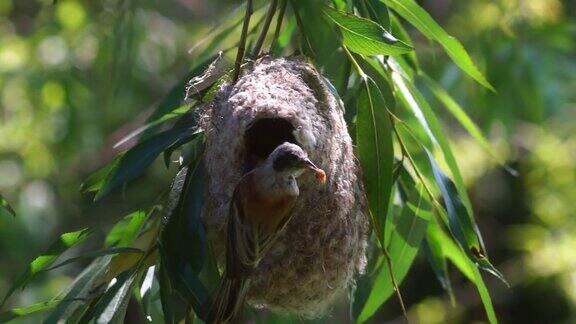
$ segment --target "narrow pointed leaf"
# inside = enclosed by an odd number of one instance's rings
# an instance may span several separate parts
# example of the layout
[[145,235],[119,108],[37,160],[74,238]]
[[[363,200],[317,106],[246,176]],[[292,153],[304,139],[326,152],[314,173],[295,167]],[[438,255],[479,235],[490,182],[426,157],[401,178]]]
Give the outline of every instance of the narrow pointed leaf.
[[78,231],[66,233],[61,235],[58,240],[51,244],[47,251],[33,260],[24,274],[23,273],[8,291],[0,305],[3,305],[16,289],[25,287],[27,283],[31,281],[38,273],[47,268],[65,251],[71,247],[85,240],[91,232],[89,229],[83,229]]
[[413,48],[395,37],[378,24],[370,20],[350,14],[338,11],[326,6],[323,11],[324,15],[331,21],[338,26],[342,34],[342,40],[345,46],[354,52],[365,55],[397,55],[411,52]]
[[[190,167],[184,167],[175,178],[170,195],[170,200],[178,202],[173,206],[167,206],[169,216],[162,231],[159,243],[162,259],[162,274],[167,277],[161,280],[162,303],[165,315],[173,320],[173,301],[174,297],[172,290],[178,291],[193,308],[197,315],[202,317],[209,298],[209,294],[204,283],[198,278],[203,267],[207,248],[206,240],[203,226],[200,219],[204,186],[204,167],[201,162],[201,153],[191,158]],[[183,242],[188,242],[184,246]]]
[[494,89],[482,73],[478,69],[463,46],[457,39],[451,36],[439,25],[435,21],[428,13],[413,0],[380,0],[395,11],[420,31],[425,36],[430,39],[437,41],[444,49],[453,62],[461,68],[465,72],[483,86],[493,91]]
[[454,297],[452,292],[452,288],[448,272],[446,261],[442,250],[442,246],[435,241],[430,240],[427,236],[423,243],[422,249],[431,267],[439,282],[442,287],[448,294],[452,302],[454,301]]
[[143,224],[148,214],[144,211],[140,210],[130,214],[126,216],[121,220],[117,222],[114,226],[108,233],[105,240],[105,246],[109,247],[113,245],[120,246],[129,246],[133,242],[137,235],[139,230]]
[[435,219],[432,220],[429,225],[427,235],[427,241],[434,245],[441,246],[444,257],[450,260],[458,269],[467,278],[475,285],[485,309],[488,319],[491,324],[495,324],[498,322],[491,298],[483,279],[480,273],[476,267],[457,244],[455,244],[452,240],[439,226]]
[[23,317],[40,312],[44,312],[53,308],[60,303],[60,300],[53,300],[49,301],[33,304],[25,307],[19,307],[6,311],[0,313],[0,323],[6,323],[12,320]]
[[452,98],[448,92],[444,89],[435,81],[426,75],[423,75],[423,79],[429,88],[436,97],[449,111],[452,115],[469,134],[476,140],[478,144],[498,162],[502,165],[506,165],[504,159],[496,154],[491,146],[479,128],[460,105]]
[[380,25],[386,29],[390,31],[391,24],[389,12],[387,6],[382,2],[378,0],[369,0],[365,1],[363,0],[359,0],[365,2],[366,8],[369,13],[370,17]]
[[142,254],[145,252],[137,248],[127,247],[111,247],[113,248],[108,248],[100,250],[88,252],[76,257],[70,258],[55,265],[48,268],[41,270],[44,271],[50,271],[55,269],[77,261],[89,259],[93,259],[99,257],[107,255],[127,254],[134,253],[138,254]]
[[[391,28],[391,32],[395,35],[401,40],[408,45],[413,47],[414,43],[410,35],[406,30],[395,14],[391,13],[389,16]],[[416,51],[412,51],[405,56],[411,61],[411,62],[415,70],[418,70],[419,65],[417,56]],[[382,2],[379,0],[372,0],[375,1]]]
[[[67,319],[68,317],[78,313],[82,313],[88,306],[86,301],[89,296],[92,289],[92,284],[100,275],[104,273],[112,257],[108,255],[95,260],[88,266],[84,270],[74,281],[60,302],[47,318],[42,322],[45,324],[53,324],[60,323],[63,319]],[[72,321],[72,323],[76,323],[76,321]]]
[[[405,278],[416,256],[427,229],[428,223],[432,216],[431,207],[428,202],[424,199],[422,186],[416,186],[414,182],[406,172],[401,172],[401,176],[399,185],[402,198],[405,204],[399,214],[395,218],[392,223],[394,227],[391,232],[391,236],[387,249],[391,259],[393,275],[399,285]],[[394,294],[394,287],[391,281],[391,277],[388,266],[382,266],[380,272],[374,282],[372,290],[358,318],[358,322],[362,323],[369,319],[388,298]]]
[[95,198],[96,201],[101,198],[120,185],[132,180],[141,175],[152,163],[160,153],[175,143],[194,134],[194,125],[184,125],[182,126],[173,128],[160,133],[136,145],[121,156],[118,161],[113,167],[102,185]]
[[378,240],[382,240],[381,236],[384,231],[385,218],[388,208],[392,185],[392,174],[394,153],[392,144],[391,127],[385,102],[381,91],[373,80],[368,79],[358,98],[357,109],[356,135],[358,156],[363,170],[365,187],[373,223],[379,236]]
[[102,187],[105,182],[106,178],[111,171],[116,167],[119,162],[121,155],[115,157],[112,161],[99,169],[90,174],[82,184],[80,188],[81,192],[98,192]]
[[[442,151],[444,159],[452,174],[457,191],[470,219],[470,223],[474,224],[472,208],[459,167],[455,158],[444,130],[438,118],[424,97],[412,82],[407,82],[402,75],[402,71],[392,71],[392,78],[407,108],[412,110],[419,123],[425,131],[433,145]],[[479,243],[483,245],[482,239],[479,232],[477,232]],[[393,67],[398,70],[399,66],[396,65]]]
[[166,114],[156,119],[151,121],[133,131],[124,137],[115,144],[113,148],[117,148],[130,141],[136,138],[146,132],[148,132],[152,129],[156,128],[161,125],[168,121],[172,120],[185,114],[191,109],[189,105],[183,105]]
[[117,276],[112,283],[98,300],[91,304],[80,320],[80,323],[87,323],[92,320],[96,323],[118,323],[117,320],[121,323],[125,314],[127,304],[130,297],[129,293],[134,282],[135,276],[133,270],[128,270]]
[[431,153],[426,151],[429,161],[433,171],[434,178],[442,194],[443,199],[448,216],[449,222],[449,227],[454,236],[465,250],[470,259],[474,261],[479,267],[494,275],[507,285],[509,285],[501,273],[489,262],[486,256],[479,237],[479,231],[476,224],[472,222],[472,220],[459,195],[453,182],[444,174],[435,161]]

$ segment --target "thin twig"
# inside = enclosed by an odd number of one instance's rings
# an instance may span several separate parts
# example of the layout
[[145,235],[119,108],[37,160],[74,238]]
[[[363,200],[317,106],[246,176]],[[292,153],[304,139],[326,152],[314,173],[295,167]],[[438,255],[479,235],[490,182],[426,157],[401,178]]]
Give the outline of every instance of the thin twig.
[[269,52],[271,52],[275,49],[281,29],[285,12],[286,10],[287,4],[287,0],[282,0],[282,2],[280,5],[280,10],[278,15],[277,18],[274,35],[270,47]]
[[261,32],[253,49],[250,56],[255,59],[259,54],[269,29],[272,19],[275,15],[276,9],[278,2],[278,0],[272,0],[269,6]]
[[245,51],[247,34],[251,16],[252,15],[253,7],[252,0],[247,0],[246,15],[245,13],[244,21],[242,29],[241,37],[236,58],[234,71],[233,82],[237,81],[240,74],[241,65],[243,60]]

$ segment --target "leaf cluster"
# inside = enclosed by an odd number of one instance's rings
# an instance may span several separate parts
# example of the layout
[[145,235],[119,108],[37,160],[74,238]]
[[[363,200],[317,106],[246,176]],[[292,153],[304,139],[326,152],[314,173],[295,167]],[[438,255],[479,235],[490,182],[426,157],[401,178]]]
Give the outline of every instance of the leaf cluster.
[[[418,48],[404,27],[409,25],[440,46],[459,68],[487,89],[494,90],[459,41],[448,34],[413,0],[341,0],[325,1],[273,0],[268,2],[248,0],[242,8],[244,15],[232,15],[227,23],[214,28],[201,43],[205,44],[189,74],[173,87],[159,104],[144,126],[119,142],[119,146],[136,141],[135,145],[120,154],[109,164],[89,176],[81,189],[100,199],[142,175],[161,153],[168,168],[176,151],[178,172],[168,196],[173,205],[161,208],[154,203],[123,218],[112,227],[102,248],[51,266],[61,254],[87,237],[89,232],[85,230],[63,234],[45,253],[34,260],[27,271],[12,287],[4,300],[40,273],[82,258],[93,260],[66,292],[50,301],[0,313],[0,320],[5,321],[36,312],[52,310],[45,323],[68,322],[122,322],[130,300],[135,300],[145,315],[171,323],[202,316],[210,302],[210,291],[218,281],[218,272],[200,220],[204,171],[201,161],[204,137],[197,118],[205,102],[210,101],[222,82],[233,82],[245,63],[259,56],[263,49],[275,56],[297,54],[307,56],[328,79],[336,96],[340,94],[346,108],[345,116],[356,146],[356,154],[361,164],[373,233],[371,243],[375,251],[367,275],[360,278],[351,302],[354,319],[359,323],[366,322],[392,295],[397,297],[406,315],[400,287],[419,252],[423,254],[448,296],[452,295],[448,261],[476,286],[490,322],[497,322],[491,299],[479,270],[485,270],[505,282],[501,274],[489,261],[458,166],[445,131],[438,117],[440,107],[433,107],[421,93],[423,87],[430,90],[473,138],[500,162],[477,127],[455,100],[418,66]],[[223,41],[230,32],[240,33],[240,40],[232,48],[223,48]],[[0,211],[12,213],[8,204],[0,197]],[[235,65],[230,64],[231,50],[236,48]],[[186,89],[187,101],[182,100]]]

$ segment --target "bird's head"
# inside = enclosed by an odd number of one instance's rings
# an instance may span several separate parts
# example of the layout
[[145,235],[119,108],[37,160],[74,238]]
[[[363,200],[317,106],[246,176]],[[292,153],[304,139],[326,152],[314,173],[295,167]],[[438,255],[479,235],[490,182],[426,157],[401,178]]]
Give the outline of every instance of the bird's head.
[[277,147],[269,156],[269,160],[271,160],[274,171],[279,172],[286,172],[295,176],[295,178],[307,170],[312,170],[319,181],[323,184],[326,180],[326,175],[324,171],[316,166],[308,157],[307,153],[299,146],[288,142],[285,142]]

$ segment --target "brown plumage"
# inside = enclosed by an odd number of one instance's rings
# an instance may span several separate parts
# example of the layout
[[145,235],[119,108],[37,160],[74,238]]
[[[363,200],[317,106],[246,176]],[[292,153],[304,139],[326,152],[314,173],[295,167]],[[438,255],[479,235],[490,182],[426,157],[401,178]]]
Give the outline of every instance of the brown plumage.
[[234,192],[226,224],[227,229],[226,246],[226,265],[221,281],[214,295],[213,303],[208,316],[207,323],[223,323],[232,321],[243,305],[246,290],[252,272],[274,243],[279,234],[289,221],[293,207],[299,195],[297,179],[306,169],[312,169],[322,184],[326,180],[324,171],[316,167],[308,158],[306,153],[298,146],[290,143],[283,143],[275,149],[261,165],[248,173],[241,179]]

